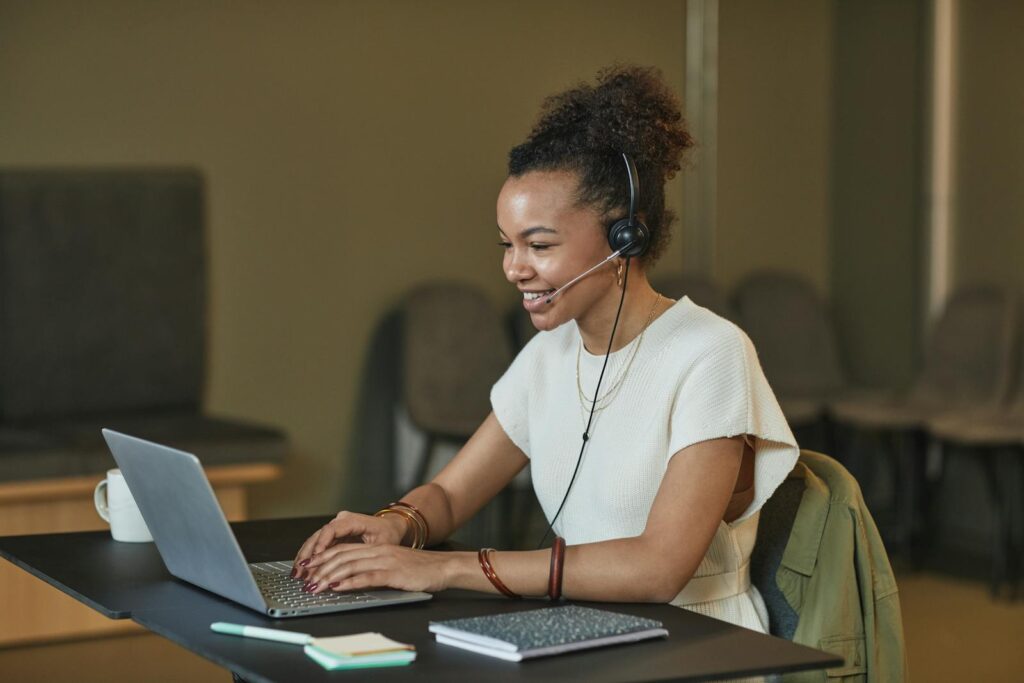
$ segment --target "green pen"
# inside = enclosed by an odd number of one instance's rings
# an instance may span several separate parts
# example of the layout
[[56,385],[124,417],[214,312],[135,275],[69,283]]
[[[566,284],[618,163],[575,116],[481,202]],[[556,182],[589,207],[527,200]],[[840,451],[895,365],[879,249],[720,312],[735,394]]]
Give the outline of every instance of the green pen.
[[218,633],[273,641],[301,645],[311,644],[313,637],[309,634],[222,622],[215,622],[210,625],[211,630]]

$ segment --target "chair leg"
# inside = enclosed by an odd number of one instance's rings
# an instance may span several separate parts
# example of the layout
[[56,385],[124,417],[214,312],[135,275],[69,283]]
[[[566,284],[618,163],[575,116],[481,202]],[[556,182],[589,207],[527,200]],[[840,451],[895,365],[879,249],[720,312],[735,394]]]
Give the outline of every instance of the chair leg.
[[[1020,574],[1023,548],[1018,544],[1019,535],[1017,531],[1018,524],[1024,524],[1024,463],[1021,459],[1019,449],[1008,446],[998,450],[994,455],[998,458],[998,480],[1002,483],[1001,502],[1003,556],[1005,564],[1005,577],[1008,589],[1007,594],[1010,601],[1016,601],[1019,593]],[[1019,481],[1014,480],[1014,474],[1019,475]],[[1018,484],[1020,488],[1014,489]]]
[[[1014,561],[1012,592],[1012,599],[1016,601],[1021,579],[1021,568],[1024,563],[1024,459],[1019,447],[1011,454],[1010,461],[1016,465],[1019,475],[1019,487],[1015,495],[1007,497],[1016,502],[1016,515],[1019,525],[1019,532],[1015,535],[1012,545],[1012,554]],[[1018,539],[1021,544],[1018,546]]]
[[926,504],[925,457],[922,446],[923,436],[919,431],[894,431],[892,440],[894,447],[892,455],[894,479],[894,494],[898,519],[896,533],[901,552],[912,569],[918,569],[923,565],[922,525],[922,512]]
[[[926,447],[929,451],[933,444],[938,451],[941,464],[933,479],[925,478],[924,483],[924,489],[925,495],[921,510],[922,514],[921,525],[921,543],[928,557],[926,560],[931,557],[935,548],[936,530],[938,526],[938,516],[936,508],[936,504],[945,481],[946,461],[950,454],[951,444],[938,440],[933,441],[928,439]],[[926,464],[930,456],[926,450],[925,460]]]
[[1007,538],[1005,513],[1006,507],[1003,502],[1002,488],[999,483],[998,462],[998,451],[987,453],[981,452],[984,464],[994,518],[992,544],[992,557],[990,591],[994,599],[999,597],[1001,586],[1006,577],[1007,571],[1006,542]]

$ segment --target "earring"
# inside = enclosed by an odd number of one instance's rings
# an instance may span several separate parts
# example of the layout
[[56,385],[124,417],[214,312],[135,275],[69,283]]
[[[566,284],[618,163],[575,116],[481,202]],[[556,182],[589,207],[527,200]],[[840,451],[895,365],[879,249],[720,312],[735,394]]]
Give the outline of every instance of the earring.
[[621,261],[618,264],[616,271],[616,278],[617,286],[621,288],[623,285],[623,281],[622,277],[623,273],[623,265]]

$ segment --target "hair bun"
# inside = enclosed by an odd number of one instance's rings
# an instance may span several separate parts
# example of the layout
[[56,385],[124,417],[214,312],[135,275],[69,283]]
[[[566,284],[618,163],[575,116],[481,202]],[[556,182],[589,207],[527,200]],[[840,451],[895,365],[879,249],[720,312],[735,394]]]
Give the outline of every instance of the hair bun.
[[583,83],[545,99],[538,119],[526,141],[509,152],[509,172],[511,176],[542,170],[570,170],[579,175],[578,199],[594,206],[606,217],[620,216],[629,196],[628,181],[620,154],[626,153],[636,165],[640,180],[639,208],[651,234],[651,245],[644,259],[649,262],[655,261],[668,241],[673,215],[665,206],[664,183],[680,170],[683,153],[694,143],[685,126],[678,99],[665,83],[658,69],[629,65],[616,65],[599,71],[595,85]]
[[668,88],[657,69],[632,65],[616,65],[599,71],[595,85],[583,84],[545,100],[540,117],[529,139],[557,137],[567,141],[574,138],[579,147],[597,153],[619,154],[624,152],[631,157],[644,174],[653,173],[663,181],[672,178],[680,169],[683,152],[694,144],[684,125],[678,99]]

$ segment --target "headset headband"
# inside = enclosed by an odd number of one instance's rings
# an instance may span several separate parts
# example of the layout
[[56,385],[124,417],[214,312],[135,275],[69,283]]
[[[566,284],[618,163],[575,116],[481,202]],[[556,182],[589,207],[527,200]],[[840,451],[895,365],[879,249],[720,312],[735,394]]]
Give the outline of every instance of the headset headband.
[[623,151],[622,156],[626,164],[629,183],[630,198],[628,220],[630,228],[636,225],[636,221],[637,203],[639,191],[639,181],[637,169],[630,157]]

